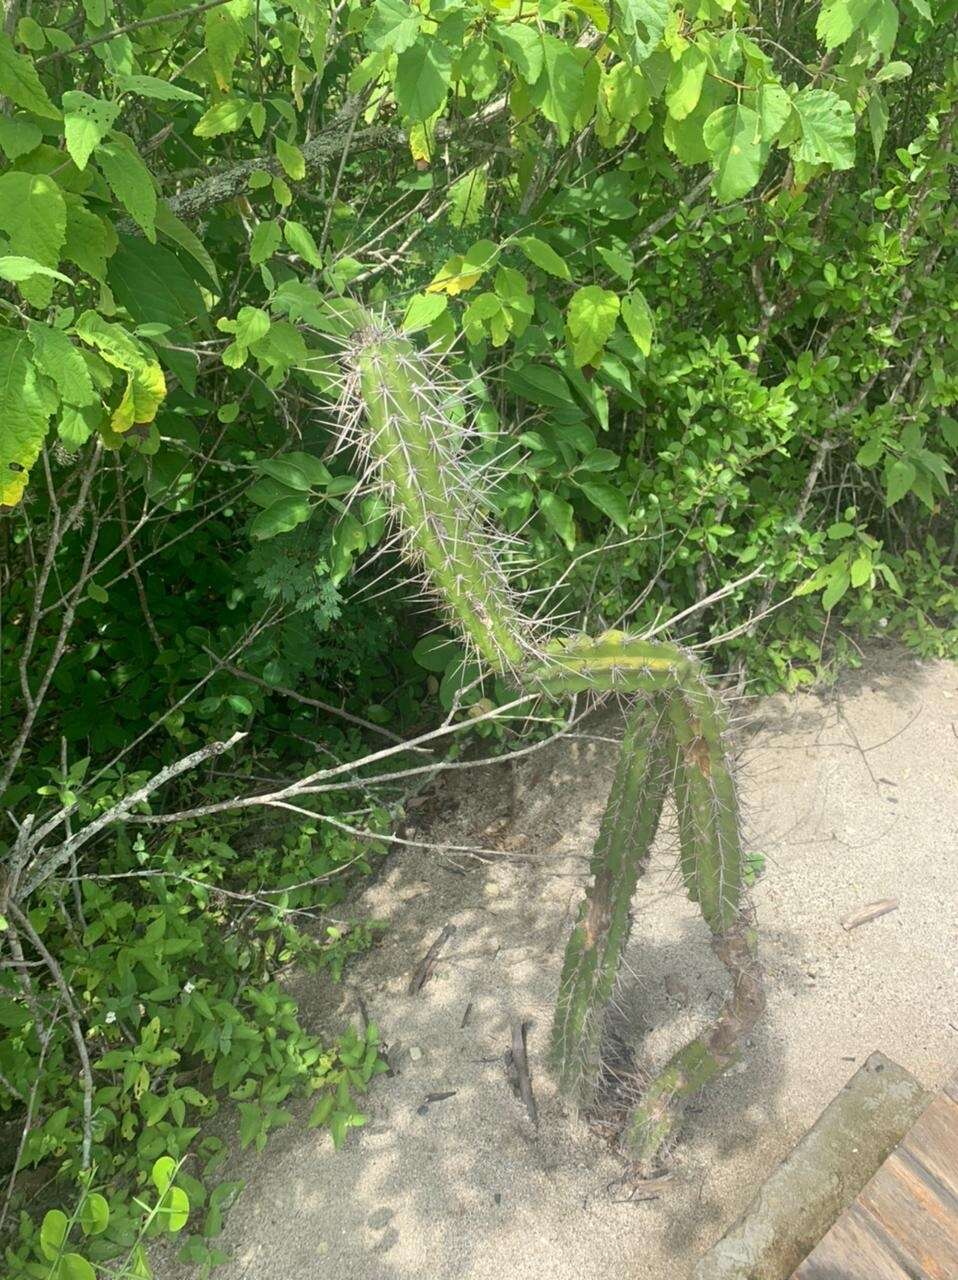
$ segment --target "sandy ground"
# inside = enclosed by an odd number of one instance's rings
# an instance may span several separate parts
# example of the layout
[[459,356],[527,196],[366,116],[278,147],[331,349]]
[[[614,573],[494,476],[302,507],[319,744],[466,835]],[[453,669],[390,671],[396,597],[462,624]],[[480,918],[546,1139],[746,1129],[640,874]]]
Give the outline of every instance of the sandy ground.
[[[958,1064],[958,668],[881,650],[829,692],[761,700],[743,737],[742,782],[754,847],[767,855],[767,871],[754,890],[769,990],[769,1010],[739,1066],[690,1107],[670,1159],[672,1178],[642,1203],[624,1203],[613,1184],[623,1166],[605,1143],[559,1104],[542,1061],[564,943],[579,899],[588,855],[610,780],[617,723],[610,717],[589,728],[597,739],[564,742],[528,759],[519,772],[512,810],[508,775],[500,769],[469,774],[445,792],[423,838],[498,847],[511,855],[490,865],[411,849],[394,855],[357,910],[391,922],[385,942],[350,969],[339,1009],[330,1009],[326,979],[297,978],[294,985],[309,1018],[318,1027],[355,1010],[359,991],[390,1044],[398,1075],[378,1079],[369,1102],[369,1123],[336,1155],[328,1136],[295,1125],[273,1137],[264,1154],[237,1156],[230,1173],[248,1184],[221,1239],[234,1260],[216,1274],[226,1280],[413,1280],[685,1280],[695,1259],[736,1217],[768,1174],[872,1049],[880,1049],[935,1088]],[[654,1067],[716,1009],[724,986],[701,923],[676,887],[668,839],[636,898],[634,932],[618,1001],[643,1064]],[[510,1087],[503,1059],[514,1018],[528,1020],[529,1062],[541,1117],[536,1131]],[[456,925],[434,974],[416,997],[406,993],[410,975],[441,928]],[[895,895],[900,909],[846,934],[840,919],[862,904]],[[160,1259],[156,1274],[174,1280],[181,1269]],[[426,1095],[449,1091],[455,1095],[430,1104]]]

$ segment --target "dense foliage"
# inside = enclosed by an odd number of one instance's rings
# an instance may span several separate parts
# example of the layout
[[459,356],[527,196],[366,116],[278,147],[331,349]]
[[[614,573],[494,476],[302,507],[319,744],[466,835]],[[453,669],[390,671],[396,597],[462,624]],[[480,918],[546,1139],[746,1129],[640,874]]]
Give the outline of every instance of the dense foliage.
[[[341,1143],[379,1061],[374,1026],[326,1046],[303,1026],[279,979],[294,958],[325,967],[333,980],[376,928],[349,919],[349,881],[371,868],[415,778],[358,787],[348,765],[376,747],[394,748],[380,771],[423,762],[395,743],[442,720],[503,737],[490,712],[510,695],[501,683],[468,689],[458,646],[425,638],[435,623],[399,592],[383,503],[355,496],[355,458],[332,448],[340,339],[352,297],[384,310],[420,343],[442,351],[470,387],[482,439],[472,461],[496,469],[495,518],[512,533],[515,582],[533,592],[560,581],[550,611],[647,630],[726,589],[672,633],[712,644],[766,688],[808,682],[860,632],[898,633],[920,653],[955,653],[958,632],[952,475],[957,444],[954,172],[955,0],[825,0],[821,5],[669,0],[287,0],[10,2],[0,39],[0,530],[2,603],[0,741],[0,1112],[3,1231],[41,1187],[76,1213],[20,1216],[6,1254],[13,1273],[82,1279],[109,1257],[146,1275],[145,1236],[191,1224],[186,1256],[209,1268],[231,1184],[216,1181],[225,1152],[206,1122],[226,1097],[239,1107],[241,1142],[262,1145],[295,1094],[315,1095],[312,1118]],[[335,787],[261,807],[247,799],[335,769]]]

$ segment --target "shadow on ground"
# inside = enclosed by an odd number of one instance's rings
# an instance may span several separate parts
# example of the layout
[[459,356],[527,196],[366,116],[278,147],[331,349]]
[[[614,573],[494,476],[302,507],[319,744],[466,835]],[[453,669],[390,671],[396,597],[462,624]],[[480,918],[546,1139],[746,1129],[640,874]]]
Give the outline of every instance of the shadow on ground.
[[[760,1183],[872,1050],[881,1049],[935,1088],[958,1060],[958,1033],[947,1020],[958,999],[955,893],[958,671],[885,653],[825,694],[763,700],[744,739],[742,782],[756,847],[767,853],[767,872],[755,889],[770,1005],[740,1064],[691,1105],[669,1159],[671,1177],[628,1201],[616,1185],[623,1164],[607,1143],[561,1104],[551,1085],[544,1057],[562,950],[580,898],[588,855],[611,778],[613,718],[598,723],[594,738],[563,742],[522,765],[513,795],[506,769],[462,775],[421,835],[432,842],[496,846],[503,855],[490,863],[403,849],[364,893],[357,912],[390,921],[382,946],[353,966],[343,989],[299,974],[290,983],[311,1023],[325,1031],[356,1015],[358,991],[384,1033],[397,1074],[373,1085],[367,1125],[336,1155],[327,1136],[296,1124],[276,1135],[263,1155],[237,1155],[228,1174],[248,1184],[222,1238],[233,1260],[217,1273],[224,1280],[420,1280],[685,1280],[695,1260],[748,1203]],[[636,1047],[636,1066],[652,1069],[700,1028],[721,1001],[725,983],[696,912],[678,891],[667,837],[635,901],[633,938],[617,995],[616,1024]],[[510,1086],[504,1058],[514,1020],[527,1021],[529,1057],[541,1122],[536,1130]],[[447,924],[456,927],[422,993],[408,994],[408,977]],[[899,898],[898,911],[846,934],[840,920],[863,903],[890,895]],[[161,1280],[188,1274],[160,1254],[155,1268]]]

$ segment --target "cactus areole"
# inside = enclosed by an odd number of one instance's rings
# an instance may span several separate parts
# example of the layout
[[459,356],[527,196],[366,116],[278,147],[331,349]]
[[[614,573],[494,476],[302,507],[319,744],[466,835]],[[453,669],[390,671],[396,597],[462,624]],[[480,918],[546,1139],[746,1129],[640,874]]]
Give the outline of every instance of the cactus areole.
[[594,1099],[601,1071],[604,1022],[630,933],[632,899],[638,879],[648,865],[664,802],[671,791],[678,816],[681,879],[712,934],[713,950],[729,972],[732,988],[714,1024],[676,1053],[643,1090],[622,1135],[642,1168],[652,1168],[673,1130],[680,1103],[732,1064],[765,1005],[750,915],[744,897],[743,854],[735,785],[728,761],[724,709],[695,657],[674,645],[617,632],[552,640],[521,610],[501,564],[496,533],[464,451],[467,430],[448,408],[462,392],[439,363],[419,353],[409,340],[370,317],[345,347],[346,380],[339,414],[345,436],[367,461],[367,480],[384,498],[396,521],[407,561],[416,567],[449,620],[481,663],[527,690],[554,699],[607,694],[631,695],[634,701],[592,858],[590,883],[566,948],[551,1036],[550,1059],[562,1093],[584,1107]]

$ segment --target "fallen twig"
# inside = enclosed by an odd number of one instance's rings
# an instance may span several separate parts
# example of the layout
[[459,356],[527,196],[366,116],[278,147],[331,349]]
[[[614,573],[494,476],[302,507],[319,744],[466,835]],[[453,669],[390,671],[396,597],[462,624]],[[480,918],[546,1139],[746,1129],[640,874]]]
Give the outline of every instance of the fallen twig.
[[455,925],[450,924],[445,926],[440,934],[429,949],[410,980],[408,994],[413,995],[417,994],[432,974],[439,955],[446,942],[455,933],[456,929]]
[[514,1022],[512,1029],[512,1059],[516,1074],[519,1094],[534,1126],[538,1127],[538,1115],[532,1087],[527,1057],[525,1040],[527,1024],[522,1022]]
[[869,922],[897,909],[899,904],[897,897],[877,901],[866,905],[845,917],[841,922],[843,928],[848,931]]

